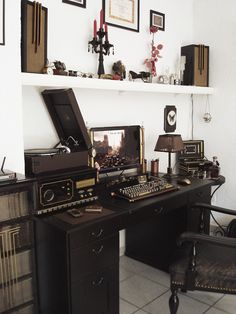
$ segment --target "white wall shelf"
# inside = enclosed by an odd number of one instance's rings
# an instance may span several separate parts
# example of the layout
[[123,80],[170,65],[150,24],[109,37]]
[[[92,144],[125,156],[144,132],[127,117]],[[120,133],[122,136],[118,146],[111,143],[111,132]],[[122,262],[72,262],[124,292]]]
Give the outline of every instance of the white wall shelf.
[[91,89],[108,90],[119,91],[142,92],[163,93],[186,94],[213,94],[214,89],[210,87],[186,86],[163,84],[159,84],[153,83],[153,84],[141,82],[121,81],[109,80],[90,78],[73,77],[65,76],[60,76],[43,74],[21,73],[22,82],[22,86],[34,86],[38,87],[59,88],[72,88]]

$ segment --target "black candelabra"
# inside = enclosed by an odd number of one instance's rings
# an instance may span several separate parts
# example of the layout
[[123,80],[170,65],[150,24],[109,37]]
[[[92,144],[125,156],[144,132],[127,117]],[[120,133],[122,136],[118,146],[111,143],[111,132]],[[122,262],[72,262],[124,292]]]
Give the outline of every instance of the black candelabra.
[[[94,20],[94,36],[92,40],[88,42],[88,51],[92,50],[91,51],[99,54],[99,59],[98,71],[97,73],[100,79],[101,75],[105,73],[103,63],[104,59],[103,55],[109,55],[110,53],[111,47],[112,49],[112,54],[114,54],[114,47],[113,45],[109,43],[108,37],[108,33],[107,24],[104,24],[105,29],[103,28],[103,24],[102,22],[99,29],[97,32],[96,20]],[[102,15],[102,10],[100,14]]]

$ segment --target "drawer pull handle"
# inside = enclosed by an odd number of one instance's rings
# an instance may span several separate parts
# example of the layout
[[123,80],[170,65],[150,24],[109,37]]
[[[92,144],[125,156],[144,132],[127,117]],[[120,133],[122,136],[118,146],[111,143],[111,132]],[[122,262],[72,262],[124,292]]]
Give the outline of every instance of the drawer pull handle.
[[100,231],[98,233],[92,232],[92,236],[98,238],[102,235],[104,230],[102,229],[100,229]]
[[99,255],[102,251],[104,247],[102,244],[98,250],[93,248],[92,251],[94,254]]
[[162,207],[158,208],[160,209],[154,209],[154,212],[158,214],[162,213],[164,208]]
[[93,286],[97,286],[101,285],[104,279],[102,276],[98,281],[93,281],[92,284]]
[[203,192],[198,192],[197,195],[198,197],[202,197],[203,196]]

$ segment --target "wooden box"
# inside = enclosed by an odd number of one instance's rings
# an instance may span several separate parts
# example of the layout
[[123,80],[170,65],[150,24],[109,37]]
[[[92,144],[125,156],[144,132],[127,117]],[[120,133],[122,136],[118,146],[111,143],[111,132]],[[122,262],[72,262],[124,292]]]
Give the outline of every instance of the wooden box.
[[186,58],[185,68],[184,72],[183,81],[183,85],[189,85],[206,87],[209,86],[209,46],[200,45],[196,45],[192,44],[194,45],[190,45],[182,47],[181,48],[181,56],[185,56]]
[[22,0],[22,5],[21,9],[22,15],[21,19],[22,27],[21,52],[22,72],[42,73],[43,69],[46,64],[47,60],[47,20],[48,12],[47,8],[43,7],[40,3],[35,1],[33,2],[25,0]]

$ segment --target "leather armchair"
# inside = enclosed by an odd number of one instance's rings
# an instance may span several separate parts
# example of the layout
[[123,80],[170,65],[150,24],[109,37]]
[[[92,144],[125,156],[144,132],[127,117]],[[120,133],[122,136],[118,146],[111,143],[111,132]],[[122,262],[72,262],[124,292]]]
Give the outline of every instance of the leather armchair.
[[[178,249],[175,261],[170,267],[171,292],[172,292],[169,302],[170,312],[172,314],[176,314],[178,309],[179,301],[177,293],[179,289],[186,292],[189,290],[199,290],[230,294],[236,294],[236,238],[211,236],[206,234],[200,233],[184,232],[178,240]],[[206,204],[198,203],[193,206],[193,209],[201,210],[202,213],[207,210],[213,211],[225,214],[236,216],[236,211]]]

